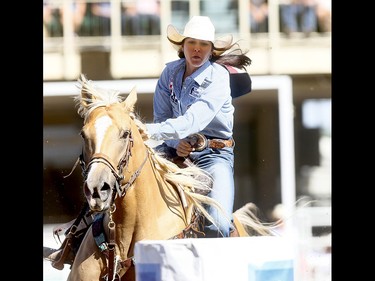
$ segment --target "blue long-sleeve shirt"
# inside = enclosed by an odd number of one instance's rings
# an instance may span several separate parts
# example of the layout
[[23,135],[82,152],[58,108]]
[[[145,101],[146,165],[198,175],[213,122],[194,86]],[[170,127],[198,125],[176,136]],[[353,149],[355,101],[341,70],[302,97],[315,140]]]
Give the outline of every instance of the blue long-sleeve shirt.
[[152,124],[146,124],[147,129],[151,139],[158,140],[163,140],[170,146],[176,148],[179,140],[188,136],[194,133],[201,133],[209,137],[227,139],[232,137],[233,132],[234,110],[232,103],[229,75],[228,71],[221,65],[208,61],[182,82],[186,63],[184,58],[167,63],[157,83],[153,100],[154,114],[154,119]]

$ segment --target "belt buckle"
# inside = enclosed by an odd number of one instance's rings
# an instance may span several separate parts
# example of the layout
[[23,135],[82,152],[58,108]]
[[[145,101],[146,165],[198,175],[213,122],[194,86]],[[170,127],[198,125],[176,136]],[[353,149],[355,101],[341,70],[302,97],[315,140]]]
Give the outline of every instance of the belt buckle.
[[196,152],[197,150],[198,152],[203,151],[206,147],[207,149],[208,144],[208,140],[207,139],[204,135],[199,133],[195,133],[187,137],[189,140],[193,148],[194,147]]

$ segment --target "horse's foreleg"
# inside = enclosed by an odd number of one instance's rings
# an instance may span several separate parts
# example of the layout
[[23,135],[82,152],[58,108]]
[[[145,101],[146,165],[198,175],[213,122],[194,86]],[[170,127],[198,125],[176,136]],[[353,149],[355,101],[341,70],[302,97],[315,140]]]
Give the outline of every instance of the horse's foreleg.
[[103,254],[99,250],[96,245],[90,228],[87,232],[83,240],[77,253],[69,275],[67,281],[91,281],[102,280],[101,277],[105,275],[106,262]]

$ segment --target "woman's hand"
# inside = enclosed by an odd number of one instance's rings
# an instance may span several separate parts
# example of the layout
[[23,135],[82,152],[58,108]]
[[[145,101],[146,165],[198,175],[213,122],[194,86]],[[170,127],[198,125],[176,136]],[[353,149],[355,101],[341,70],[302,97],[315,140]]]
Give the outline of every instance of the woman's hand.
[[185,157],[189,155],[192,151],[196,151],[195,150],[187,139],[182,139],[178,144],[176,149],[177,155],[181,157]]

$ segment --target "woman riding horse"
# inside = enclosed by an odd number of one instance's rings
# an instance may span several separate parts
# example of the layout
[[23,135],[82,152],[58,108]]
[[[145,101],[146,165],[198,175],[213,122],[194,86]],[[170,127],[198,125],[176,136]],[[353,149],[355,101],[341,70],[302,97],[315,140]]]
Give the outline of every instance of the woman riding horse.
[[[138,119],[134,112],[137,94],[133,89],[124,101],[118,91],[99,89],[83,76],[80,77],[81,93],[75,99],[79,107],[77,112],[85,119],[81,134],[83,141],[83,149],[78,161],[81,166],[84,180],[83,191],[93,220],[89,227],[80,230],[75,221],[67,233],[68,243],[63,243],[65,247],[47,257],[63,267],[64,263],[72,264],[68,280],[120,280],[135,280],[133,259],[135,242],[143,240],[163,240],[190,237],[202,237],[202,216],[213,223],[218,224],[205,210],[204,205],[211,205],[221,211],[221,205],[204,194],[210,191],[210,178],[205,171],[193,165],[185,168],[180,168],[174,163],[163,157],[147,144],[147,133],[145,125]],[[234,213],[234,221],[240,233],[246,235],[244,228],[247,223],[258,235],[269,235],[269,227],[262,224],[254,217],[246,216],[248,223],[245,222],[244,217]],[[75,239],[82,239],[77,250],[71,248]],[[63,259],[71,249],[71,259]]]

